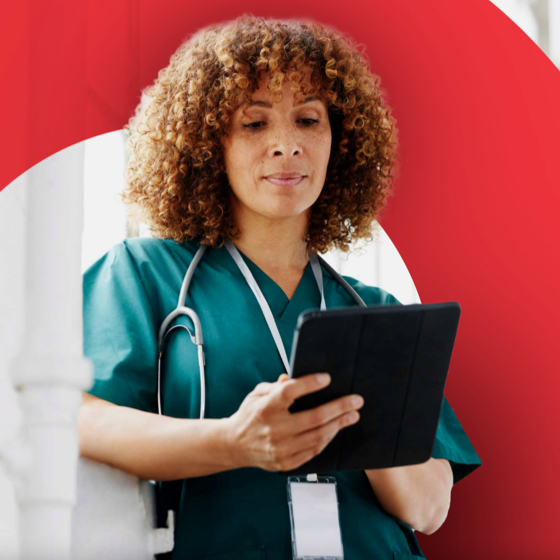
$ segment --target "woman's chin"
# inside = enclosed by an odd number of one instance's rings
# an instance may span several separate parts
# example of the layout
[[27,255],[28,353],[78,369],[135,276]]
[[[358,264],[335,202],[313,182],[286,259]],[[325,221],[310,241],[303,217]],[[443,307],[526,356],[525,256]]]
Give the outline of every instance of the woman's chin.
[[294,192],[294,196],[269,196],[261,201],[260,209],[262,214],[267,216],[272,219],[289,219],[307,216],[308,212],[315,201],[308,198],[302,199],[301,195],[297,197]]
[[270,219],[287,220],[293,219],[294,220],[301,219],[305,218],[307,214],[307,210],[300,207],[289,207],[284,206],[280,207],[262,209],[259,213],[263,216]]

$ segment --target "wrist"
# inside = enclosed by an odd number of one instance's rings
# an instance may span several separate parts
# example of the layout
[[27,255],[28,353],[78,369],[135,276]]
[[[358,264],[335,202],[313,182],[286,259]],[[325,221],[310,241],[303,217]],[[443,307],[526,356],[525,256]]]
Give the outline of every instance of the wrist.
[[224,455],[227,466],[230,469],[240,468],[245,466],[241,460],[241,456],[239,452],[239,447],[237,443],[235,428],[231,419],[231,417],[220,419],[219,434],[219,442],[220,448],[224,451]]

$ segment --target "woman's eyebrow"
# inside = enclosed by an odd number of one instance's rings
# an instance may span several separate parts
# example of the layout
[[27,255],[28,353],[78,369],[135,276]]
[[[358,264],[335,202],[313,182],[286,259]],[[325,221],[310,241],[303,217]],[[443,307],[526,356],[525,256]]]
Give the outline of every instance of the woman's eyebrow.
[[[261,106],[267,108],[272,108],[272,106],[270,103],[263,101],[251,101],[253,102],[249,105],[252,107],[253,106]],[[298,105],[302,105],[302,104],[314,101],[318,101],[322,100],[318,97],[314,96],[309,96],[311,97],[306,97],[303,103],[296,104]]]

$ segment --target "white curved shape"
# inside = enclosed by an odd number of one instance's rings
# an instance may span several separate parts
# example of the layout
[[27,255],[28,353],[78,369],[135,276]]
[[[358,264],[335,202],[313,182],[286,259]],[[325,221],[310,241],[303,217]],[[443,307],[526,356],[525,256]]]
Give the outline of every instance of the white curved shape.
[[560,69],[560,2],[557,0],[549,0],[548,5],[548,25],[549,47],[550,57],[554,64]]
[[[531,7],[535,0],[490,0],[506,15],[539,46],[539,29],[537,21]],[[553,3],[559,0],[548,0]]]
[[338,251],[333,251],[323,256],[340,274],[353,277],[368,285],[379,287],[394,295],[401,303],[406,304],[420,303],[420,298],[410,274],[403,260],[395,246],[387,234],[379,224],[375,222],[374,229],[374,241],[366,245],[362,240],[353,246],[348,254]]
[[118,195],[124,186],[125,152],[125,130],[118,130],[91,138],[85,141],[84,181],[84,216],[83,245],[81,265],[82,273],[112,246],[127,237],[126,222],[126,209]]
[[[21,555],[26,560],[35,558],[63,560],[70,558],[98,558],[104,545],[112,549],[102,554],[108,557],[143,559],[172,547],[173,518],[168,529],[153,529],[152,488],[147,482],[107,466],[78,458],[75,426],[82,392],[92,380],[89,365],[82,357],[82,271],[126,235],[125,211],[115,195],[123,187],[124,153],[124,132],[115,131],[72,146],[39,163],[0,194],[0,229],[13,230],[11,245],[6,243],[8,231],[0,239],[0,255],[8,266],[0,273],[0,308],[3,318],[0,360],[0,383],[6,383],[7,358],[15,357],[12,377],[15,384],[25,387],[18,408],[13,390],[0,392],[0,520],[13,538],[19,523],[13,521],[15,482],[19,489]],[[381,228],[379,239],[364,250],[364,255],[340,259],[332,253],[325,258],[342,273],[390,291],[403,303],[420,302],[412,280],[396,248]],[[82,183],[86,185],[87,207],[83,239],[86,246],[93,242],[83,260],[81,253],[83,217]],[[0,551],[15,550],[14,545],[0,533]],[[13,442],[20,419],[24,429],[17,443]],[[102,192],[104,199],[98,205],[92,200]],[[113,208],[107,221],[107,208],[111,203]],[[24,263],[29,275],[24,283]],[[71,511],[77,501],[73,524]],[[6,471],[11,473],[11,484],[7,482]]]
[[[124,133],[117,131],[69,147],[44,160],[23,174],[0,194],[0,256],[4,266],[0,270],[0,492],[0,557],[28,560],[65,560],[91,557],[102,548],[107,558],[153,559],[153,552],[163,552],[173,545],[173,521],[170,529],[154,529],[153,486],[133,476],[108,466],[78,458],[76,423],[83,391],[91,386],[91,365],[83,356],[82,327],[82,275],[83,183],[87,185],[90,210],[97,219],[103,214],[104,223],[93,220],[90,239],[102,240],[89,254],[93,260],[126,235],[125,211],[115,195],[122,187],[122,171],[124,167]],[[93,204],[91,196],[104,190],[108,178],[111,182],[101,205]],[[110,217],[115,227],[107,227],[107,210],[112,201],[114,210]],[[22,390],[16,393],[9,383],[9,376],[14,384]]]

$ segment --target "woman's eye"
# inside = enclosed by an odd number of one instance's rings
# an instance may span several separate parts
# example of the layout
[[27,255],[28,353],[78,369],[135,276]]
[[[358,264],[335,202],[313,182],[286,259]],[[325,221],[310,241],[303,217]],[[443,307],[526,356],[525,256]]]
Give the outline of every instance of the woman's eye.
[[[256,129],[261,128],[260,124],[266,124],[265,122],[261,121],[255,121],[257,122],[247,123],[249,124],[244,124],[243,127],[248,128]],[[303,119],[299,119],[298,122],[304,121],[305,126],[310,126],[319,122],[317,119],[305,118]]]
[[261,121],[257,122],[254,122],[242,125],[246,128],[261,128],[255,125],[265,124]]

